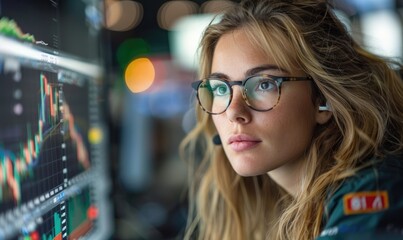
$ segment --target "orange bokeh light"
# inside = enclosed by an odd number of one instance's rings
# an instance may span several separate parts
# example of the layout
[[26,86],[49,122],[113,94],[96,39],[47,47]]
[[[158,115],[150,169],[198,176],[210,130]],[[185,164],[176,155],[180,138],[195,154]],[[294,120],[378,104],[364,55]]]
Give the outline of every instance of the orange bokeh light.
[[148,89],[153,83],[155,79],[155,69],[153,63],[147,58],[139,58],[132,61],[127,67],[125,71],[125,81],[127,86],[131,92],[136,93],[142,92]]

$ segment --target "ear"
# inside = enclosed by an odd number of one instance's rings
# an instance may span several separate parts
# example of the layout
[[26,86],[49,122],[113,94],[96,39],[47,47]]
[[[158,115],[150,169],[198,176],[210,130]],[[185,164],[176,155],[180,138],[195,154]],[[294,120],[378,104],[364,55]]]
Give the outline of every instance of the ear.
[[326,100],[326,104],[318,104],[316,105],[317,109],[316,116],[316,122],[319,124],[324,124],[328,122],[332,116],[332,109],[328,102]]

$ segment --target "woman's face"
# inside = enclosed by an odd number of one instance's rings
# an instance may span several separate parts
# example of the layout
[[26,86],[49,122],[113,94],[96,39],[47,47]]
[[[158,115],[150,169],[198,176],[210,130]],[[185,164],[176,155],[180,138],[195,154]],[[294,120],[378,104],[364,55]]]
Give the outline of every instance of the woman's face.
[[[250,109],[243,99],[240,86],[233,86],[233,98],[231,104],[224,113],[217,115],[212,115],[212,119],[221,138],[223,148],[234,170],[242,176],[253,176],[266,173],[293,174],[300,169],[300,165],[311,142],[316,124],[323,120],[312,99],[311,81],[290,81],[282,83],[280,101],[274,109],[264,112],[260,112]],[[223,35],[219,40],[215,49],[212,64],[212,70],[211,74],[224,76],[229,81],[243,80],[252,74],[267,74],[277,76],[305,77],[306,75],[303,71],[295,69],[288,71],[281,69],[274,60],[275,56],[267,56],[260,50],[252,45],[241,29],[236,31]]]

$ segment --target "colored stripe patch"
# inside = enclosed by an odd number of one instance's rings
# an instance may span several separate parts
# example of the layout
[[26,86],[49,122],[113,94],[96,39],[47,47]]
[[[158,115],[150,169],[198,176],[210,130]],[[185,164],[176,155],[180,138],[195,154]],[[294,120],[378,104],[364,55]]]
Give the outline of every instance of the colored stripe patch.
[[384,210],[389,208],[389,204],[388,193],[387,191],[374,191],[372,192],[359,192],[351,193],[344,195],[343,199],[344,209],[344,214],[346,215],[366,213],[376,212]]

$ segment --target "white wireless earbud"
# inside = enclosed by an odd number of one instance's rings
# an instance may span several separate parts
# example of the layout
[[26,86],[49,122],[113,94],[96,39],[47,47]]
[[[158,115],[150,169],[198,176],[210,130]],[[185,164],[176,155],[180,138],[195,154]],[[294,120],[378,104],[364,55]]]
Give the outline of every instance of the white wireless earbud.
[[327,101],[325,105],[323,105],[319,106],[319,111],[331,111],[331,108],[329,104],[328,103]]

